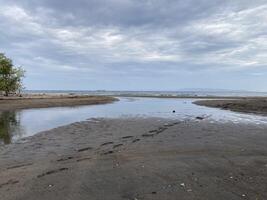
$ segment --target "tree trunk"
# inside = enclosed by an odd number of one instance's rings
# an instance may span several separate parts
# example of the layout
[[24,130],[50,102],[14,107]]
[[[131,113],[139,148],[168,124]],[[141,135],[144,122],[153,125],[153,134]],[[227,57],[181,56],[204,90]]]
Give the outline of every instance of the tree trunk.
[[7,91],[5,91],[5,95],[3,96],[8,96],[9,94],[9,92]]

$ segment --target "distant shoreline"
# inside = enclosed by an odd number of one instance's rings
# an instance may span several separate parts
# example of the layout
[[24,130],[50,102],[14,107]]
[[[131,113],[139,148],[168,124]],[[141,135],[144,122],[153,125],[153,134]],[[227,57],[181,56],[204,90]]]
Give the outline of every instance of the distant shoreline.
[[236,111],[234,112],[250,113],[264,115],[266,116],[267,114],[267,97],[262,97],[260,98],[249,98],[239,99],[235,99],[229,100],[231,99],[227,99],[221,100],[223,99],[217,100],[202,100],[193,102],[194,104],[202,106],[206,106],[210,107],[219,108],[227,110]]
[[111,103],[119,99],[115,97],[136,98],[163,98],[180,99],[195,99],[196,101],[192,103],[197,105],[204,106],[220,108],[239,112],[259,114],[263,115],[267,115],[267,97],[253,96],[204,96],[180,95],[176,96],[170,95],[136,95],[132,94],[112,95],[86,95],[88,94],[80,95],[71,93],[69,94],[63,94],[42,93],[38,94],[25,94],[21,97],[17,96],[11,96],[7,97],[1,96],[0,99],[0,112],[3,111],[17,110],[35,108],[62,107],[73,106],[102,104]]
[[262,92],[240,91],[201,91],[203,90],[197,91],[144,91],[123,91],[93,90],[89,91],[83,90],[82,91],[76,90],[36,90],[32,91],[30,90],[28,91],[23,91],[23,94],[56,94],[58,95],[63,94],[84,95],[89,95],[96,96],[94,95],[113,96],[125,96],[146,97],[152,97],[156,96],[163,97],[161,96],[174,97],[190,97],[194,98],[201,97],[199,98],[206,97],[211,97],[209,98],[218,97],[228,97],[226,98],[235,97],[267,97],[267,92]]
[[175,96],[169,95],[126,95],[122,94],[124,95],[106,95],[108,96],[125,97],[130,97],[150,98],[169,98],[186,99],[267,99],[267,97],[261,96],[204,96],[180,95]]
[[4,97],[0,97],[0,112],[17,110],[35,108],[61,107],[71,106],[88,105],[104,104],[111,103],[118,100],[117,98],[109,96],[100,96],[78,95],[66,95],[68,94],[60,95],[50,94],[34,95],[25,94],[21,97],[16,96]]

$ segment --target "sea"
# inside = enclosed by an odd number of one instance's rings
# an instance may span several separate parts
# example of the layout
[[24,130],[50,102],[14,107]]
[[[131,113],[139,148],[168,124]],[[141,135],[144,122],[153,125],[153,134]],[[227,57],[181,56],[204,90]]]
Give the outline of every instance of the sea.
[[185,97],[218,97],[267,97],[267,92],[263,92],[243,91],[230,91],[226,90],[220,91],[222,90],[202,91],[203,90],[195,91],[196,90],[190,91],[191,90],[185,91],[132,91],[119,91],[97,90],[26,90],[22,92],[24,93],[31,94],[65,94],[86,95],[97,95],[118,96],[158,96]]

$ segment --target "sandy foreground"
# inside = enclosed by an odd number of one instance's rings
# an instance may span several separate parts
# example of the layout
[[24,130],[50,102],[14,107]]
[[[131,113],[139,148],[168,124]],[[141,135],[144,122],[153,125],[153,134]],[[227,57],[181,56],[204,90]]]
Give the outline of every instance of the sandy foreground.
[[17,110],[21,109],[34,108],[60,107],[67,106],[91,105],[96,104],[101,104],[110,103],[117,100],[116,98],[108,96],[96,96],[80,95],[82,96],[76,95],[51,95],[46,94],[42,95],[26,95],[22,97],[1,97],[0,100],[0,112],[3,111]]
[[156,200],[215,200],[232,200],[244,199],[263,200],[267,198],[267,125],[257,125],[226,123],[212,123],[208,119],[200,120],[187,120],[181,121],[152,118],[145,119],[139,118],[128,119],[96,119],[75,123],[38,134],[2,148],[0,152],[0,192],[2,200],[43,200],[47,199],[60,200]]

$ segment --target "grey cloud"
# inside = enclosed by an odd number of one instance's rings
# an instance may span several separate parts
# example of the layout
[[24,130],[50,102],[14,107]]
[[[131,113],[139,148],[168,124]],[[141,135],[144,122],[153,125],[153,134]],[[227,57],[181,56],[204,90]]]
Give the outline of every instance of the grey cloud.
[[58,1],[50,0],[45,0],[37,1],[33,0],[21,1],[17,1],[11,0],[15,3],[20,5],[29,10],[34,14],[39,14],[46,10],[48,14],[58,20],[59,23],[67,24],[94,25],[108,25],[130,27],[128,26],[163,25],[183,24],[191,20],[207,16],[216,11],[225,4],[224,1],[216,0],[212,1],[206,0],[190,0],[186,1],[180,0],[139,0],[135,1],[131,0],[105,0],[101,1],[97,0],[80,0],[74,1],[56,0]]
[[[250,0],[225,1],[217,0],[212,1],[208,0],[142,0],[138,1],[130,0],[78,0],[74,1],[52,0],[27,0],[23,1],[15,0],[6,1],[0,0],[1,6],[0,11],[0,51],[5,52],[14,58],[15,62],[26,66],[27,70],[35,73],[42,72],[46,73],[53,72],[68,74],[78,73],[78,70],[90,74],[91,79],[95,75],[107,74],[114,76],[123,74],[125,77],[158,75],[163,74],[169,74],[173,75],[188,72],[197,71],[228,70],[226,71],[246,70],[250,68],[261,68],[267,65],[266,59],[267,55],[267,24],[266,20],[267,12],[267,4],[265,0],[248,1]],[[253,71],[249,74],[259,74]]]

